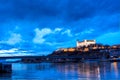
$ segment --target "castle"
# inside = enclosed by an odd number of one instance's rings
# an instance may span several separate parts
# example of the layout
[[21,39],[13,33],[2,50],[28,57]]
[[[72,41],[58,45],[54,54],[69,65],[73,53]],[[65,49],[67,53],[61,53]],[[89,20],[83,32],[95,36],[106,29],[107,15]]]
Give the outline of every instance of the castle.
[[[66,48],[62,48],[55,50],[58,51],[71,52],[73,52],[77,50],[78,51],[89,51],[89,48],[86,48],[83,50],[79,48],[84,46],[87,47],[92,44],[96,44],[96,41],[94,40],[90,40],[78,41],[77,39],[76,43],[76,47]],[[97,48],[95,47],[94,47],[95,49]]]
[[94,40],[90,40],[78,41],[77,39],[76,43],[76,47],[81,47],[86,46],[86,47],[92,44],[96,44],[96,41]]

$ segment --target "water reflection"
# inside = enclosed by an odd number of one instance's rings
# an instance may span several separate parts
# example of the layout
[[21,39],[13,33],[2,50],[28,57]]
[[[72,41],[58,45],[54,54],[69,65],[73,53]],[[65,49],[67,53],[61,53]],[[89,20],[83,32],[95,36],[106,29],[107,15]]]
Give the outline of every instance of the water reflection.
[[118,62],[112,62],[114,63],[106,62],[99,62],[101,63],[95,62],[89,62],[85,63],[45,63],[31,64],[15,63],[12,64],[12,68],[13,70],[12,74],[6,76],[4,75],[0,75],[0,80],[1,78],[18,79],[23,79],[27,80],[31,79],[35,80],[33,79],[40,80],[109,80],[114,79],[112,80],[120,79],[120,63]]
[[57,70],[63,74],[68,77],[69,77],[73,78],[71,77],[84,78],[95,78],[99,79],[100,78],[100,74],[99,65],[98,63],[69,63],[65,64],[67,63],[63,64],[57,63],[59,64],[54,64],[55,67],[56,65]]
[[119,76],[119,71],[118,67],[120,66],[120,64],[119,64],[116,62],[115,62],[110,65],[112,66],[111,70],[114,74],[114,76],[118,78]]
[[12,76],[12,74],[10,73],[0,73],[0,80],[10,80]]

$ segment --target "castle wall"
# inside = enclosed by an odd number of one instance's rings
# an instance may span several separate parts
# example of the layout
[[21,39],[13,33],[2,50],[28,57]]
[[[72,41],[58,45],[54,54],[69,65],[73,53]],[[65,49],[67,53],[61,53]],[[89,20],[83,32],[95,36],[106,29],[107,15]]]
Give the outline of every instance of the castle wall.
[[96,44],[95,40],[85,40],[82,42],[77,41],[77,47],[86,46],[93,44]]

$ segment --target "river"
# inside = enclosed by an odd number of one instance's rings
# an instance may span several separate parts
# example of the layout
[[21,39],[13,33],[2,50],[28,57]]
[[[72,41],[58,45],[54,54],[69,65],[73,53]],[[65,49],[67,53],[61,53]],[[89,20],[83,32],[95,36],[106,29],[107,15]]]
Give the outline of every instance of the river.
[[12,73],[10,74],[0,74],[0,80],[30,80],[120,80],[120,62],[83,62],[85,63],[80,62],[78,63],[12,63]]

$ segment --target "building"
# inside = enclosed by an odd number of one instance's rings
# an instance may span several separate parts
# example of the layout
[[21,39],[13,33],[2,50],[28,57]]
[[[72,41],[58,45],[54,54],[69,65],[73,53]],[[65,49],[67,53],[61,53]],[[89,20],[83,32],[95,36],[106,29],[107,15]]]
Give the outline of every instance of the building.
[[69,52],[73,52],[77,49],[73,48],[68,48],[68,49]]
[[77,47],[81,47],[86,46],[86,47],[92,44],[96,44],[96,41],[94,40],[90,40],[78,41],[78,39],[76,43]]
[[74,47],[70,47],[72,48],[61,48],[55,51],[57,52],[61,51],[66,52],[73,52],[77,49]]

